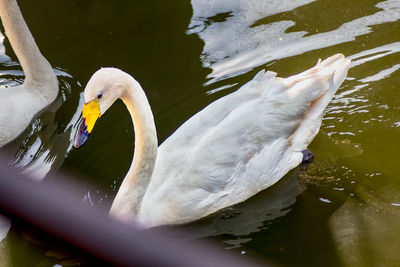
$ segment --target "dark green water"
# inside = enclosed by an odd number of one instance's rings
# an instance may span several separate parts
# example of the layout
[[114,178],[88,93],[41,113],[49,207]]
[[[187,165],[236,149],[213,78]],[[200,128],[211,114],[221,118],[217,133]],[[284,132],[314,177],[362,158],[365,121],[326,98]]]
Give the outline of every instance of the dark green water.
[[[129,115],[122,103],[118,102],[98,122],[88,143],[78,151],[70,148],[82,105],[81,91],[93,72],[103,66],[118,67],[132,74],[145,90],[154,114],[160,143],[188,118],[212,101],[235,90],[264,68],[274,71],[285,77],[311,67],[317,60],[339,52],[353,59],[353,64],[345,81],[327,110],[320,132],[310,147],[316,158],[308,167],[294,169],[277,184],[245,202],[185,227],[194,239],[210,238],[244,257],[252,256],[286,266],[400,266],[400,260],[400,178],[398,152],[400,148],[400,0],[370,1],[257,0],[129,1],[116,0],[46,1],[18,0],[25,18],[42,52],[56,70],[60,81],[60,94],[56,102],[36,117],[29,128],[16,140],[2,150],[12,157],[15,166],[42,179],[50,173],[63,172],[74,173],[82,183],[82,201],[107,210],[130,164],[134,148],[133,130]],[[11,266],[46,266],[76,264],[72,255],[59,260],[50,252],[53,248],[37,244],[22,234],[20,229],[12,228],[7,238],[0,245],[0,253]],[[6,38],[4,39],[5,53],[0,51],[0,85],[20,84],[23,80],[20,66]]]

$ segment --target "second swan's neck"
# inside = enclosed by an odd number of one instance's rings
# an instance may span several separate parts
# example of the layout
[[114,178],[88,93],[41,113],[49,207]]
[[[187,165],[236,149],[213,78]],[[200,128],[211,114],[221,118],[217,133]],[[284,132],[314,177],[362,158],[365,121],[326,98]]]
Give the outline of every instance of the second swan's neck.
[[26,76],[25,83],[29,85],[34,85],[38,84],[41,85],[50,84],[52,87],[49,93],[52,97],[54,94],[54,86],[56,83],[56,77],[52,68],[48,61],[44,58],[36,44],[34,39],[28,28],[22,15],[16,0],[0,0],[0,15],[6,34],[15,53],[18,58]]
[[134,125],[135,139],[135,147],[133,160],[129,170],[122,183],[111,208],[110,214],[120,218],[129,220],[134,218],[140,209],[140,205],[152,176],[156,160],[158,145],[155,125],[152,111],[145,94],[138,82],[129,75],[124,73],[120,80],[124,89],[121,98],[129,111]]

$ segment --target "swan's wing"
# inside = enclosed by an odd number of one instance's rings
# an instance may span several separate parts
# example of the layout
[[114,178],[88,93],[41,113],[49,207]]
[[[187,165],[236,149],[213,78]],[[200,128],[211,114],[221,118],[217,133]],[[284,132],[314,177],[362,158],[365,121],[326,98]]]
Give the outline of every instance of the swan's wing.
[[168,223],[186,222],[204,216],[224,207],[240,202],[275,183],[291,169],[300,163],[302,158],[300,151],[306,148],[318,131],[325,108],[345,77],[350,62],[341,55],[337,55],[317,64],[314,68],[286,79],[278,78],[271,72],[261,72],[250,82],[237,91],[211,104],[187,121],[160,147],[153,177],[142,203],[141,215],[147,223],[156,222]]
[[164,150],[173,149],[180,146],[186,146],[198,143],[200,137],[204,136],[208,132],[228,117],[230,113],[231,113],[239,107],[246,103],[260,98],[265,89],[265,85],[275,80],[276,74],[275,72],[266,72],[262,70],[255,77],[255,78],[247,83],[238,90],[219,99],[213,102],[203,109],[194,115],[177,129],[172,135],[161,144],[160,148]]

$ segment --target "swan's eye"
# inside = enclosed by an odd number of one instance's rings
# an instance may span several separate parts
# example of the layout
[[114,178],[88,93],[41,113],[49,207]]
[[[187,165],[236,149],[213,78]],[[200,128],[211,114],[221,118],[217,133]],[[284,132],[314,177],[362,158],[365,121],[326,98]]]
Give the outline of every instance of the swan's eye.
[[102,94],[100,94],[96,97],[98,97],[99,100],[102,96]]

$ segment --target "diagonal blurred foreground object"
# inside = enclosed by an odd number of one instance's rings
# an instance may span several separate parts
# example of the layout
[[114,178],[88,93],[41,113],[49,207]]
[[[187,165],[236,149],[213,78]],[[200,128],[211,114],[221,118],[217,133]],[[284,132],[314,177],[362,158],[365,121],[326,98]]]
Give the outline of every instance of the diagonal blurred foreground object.
[[14,220],[35,228],[69,245],[105,262],[118,266],[258,266],[258,264],[250,262],[208,243],[186,244],[179,244],[176,240],[145,232],[133,226],[122,223],[109,217],[103,212],[87,207],[83,207],[81,202],[71,197],[75,192],[49,184],[39,184],[32,181],[23,175],[14,173],[1,160],[0,165],[0,210]]

